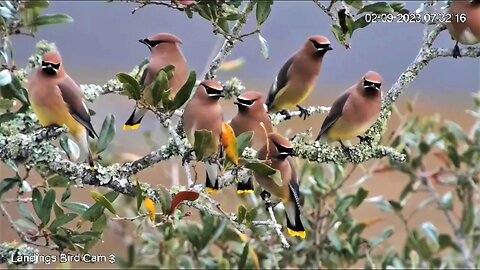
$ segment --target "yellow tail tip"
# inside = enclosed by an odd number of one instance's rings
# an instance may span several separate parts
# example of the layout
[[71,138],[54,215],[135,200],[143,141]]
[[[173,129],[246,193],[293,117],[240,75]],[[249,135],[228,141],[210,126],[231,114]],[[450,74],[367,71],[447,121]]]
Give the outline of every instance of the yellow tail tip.
[[205,188],[207,189],[205,189],[207,193],[208,194],[212,195],[216,195],[220,193],[220,190],[208,187]]
[[124,125],[123,128],[124,131],[133,130],[135,130],[139,128],[140,126],[140,124],[136,124],[134,125]]
[[306,237],[306,231],[295,231],[289,228],[287,228],[288,234],[293,237],[299,237],[303,239],[307,238]]
[[91,172],[94,172],[95,170],[94,166],[91,166],[90,164],[89,169]]
[[254,192],[254,190],[238,190],[236,191],[237,195],[248,194],[253,194]]

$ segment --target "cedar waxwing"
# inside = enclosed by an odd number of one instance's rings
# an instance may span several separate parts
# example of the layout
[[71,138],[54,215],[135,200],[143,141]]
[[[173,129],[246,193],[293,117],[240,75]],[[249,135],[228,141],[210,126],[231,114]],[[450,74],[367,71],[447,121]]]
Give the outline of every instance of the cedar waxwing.
[[[447,13],[451,15],[451,16],[446,24],[448,30],[453,39],[455,39],[457,42],[454,48],[453,55],[454,58],[461,57],[459,48],[458,43],[466,45],[472,45],[476,44],[480,42],[480,0],[473,0],[469,1],[463,0],[453,0],[450,7],[448,8]],[[460,16],[466,16],[466,21],[462,22]]]
[[323,36],[316,35],[309,38],[301,49],[294,53],[281,68],[270,89],[266,103],[269,112],[276,112],[280,111],[288,117],[287,110],[297,107],[303,112],[300,116],[304,115],[304,119],[308,115],[307,111],[299,105],[309,97],[315,87],[317,79],[319,75],[323,58],[327,51],[332,50],[329,39]]
[[28,84],[28,95],[34,112],[37,116],[42,127],[53,126],[61,126],[66,125],[70,133],[77,142],[82,150],[87,154],[87,160],[92,170],[94,165],[88,141],[88,136],[93,137],[98,136],[91,124],[91,120],[88,109],[83,100],[83,95],[82,90],[66,72],[63,66],[61,57],[58,52],[49,52],[43,56],[43,60],[41,66],[30,76]]
[[[266,134],[273,132],[273,128],[270,117],[268,115],[264,103],[265,99],[261,93],[254,91],[248,91],[241,94],[234,103],[238,106],[238,112],[229,123],[237,136],[245,132],[254,131],[250,147],[258,151],[262,147],[266,144]],[[251,177],[245,182],[240,182],[237,186],[237,194],[248,193],[253,193],[254,189],[253,183]],[[264,127],[262,127],[260,123],[263,123]]]
[[342,140],[349,140],[357,136],[361,140],[370,140],[360,136],[371,127],[380,115],[382,100],[382,95],[381,86],[383,79],[376,71],[368,71],[358,83],[349,88],[335,100],[331,108],[322,125],[321,130],[316,140],[324,138],[331,142],[337,140],[344,146]]
[[262,147],[257,154],[257,157],[262,160],[267,160],[272,168],[277,170],[280,172],[281,180],[281,185],[279,185],[270,177],[263,176],[254,172],[255,178],[262,188],[266,190],[270,194],[280,199],[284,206],[286,214],[288,233],[292,236],[298,236],[302,238],[306,238],[306,233],[300,217],[301,213],[301,209],[299,201],[299,186],[297,180],[297,174],[293,162],[292,156],[295,155],[292,145],[289,140],[276,133],[270,133],[268,136],[268,144]]
[[[153,82],[154,82],[159,71],[169,65],[173,65],[175,67],[173,76],[169,81],[170,97],[174,97],[176,94],[186,82],[189,74],[189,69],[185,58],[179,46],[182,42],[179,38],[174,35],[167,33],[160,33],[147,38],[139,40],[139,41],[147,46],[151,52],[151,59],[140,80],[140,84],[143,90]],[[123,126],[123,130],[138,129],[147,109],[143,109],[135,108],[130,117]],[[151,88],[148,88],[143,94],[143,99],[146,103],[151,104],[153,103]]]
[[[222,108],[218,100],[222,97],[224,97],[223,88],[218,82],[210,80],[206,80],[201,82],[192,98],[186,105],[183,116],[183,125],[186,136],[191,145],[194,145],[195,136],[195,131],[206,130],[212,132],[212,139],[210,144],[205,150],[205,157],[218,153],[221,146],[220,141],[222,130],[223,119]],[[219,190],[218,175],[219,167],[215,164],[206,163],[206,191],[209,193],[215,192]]]

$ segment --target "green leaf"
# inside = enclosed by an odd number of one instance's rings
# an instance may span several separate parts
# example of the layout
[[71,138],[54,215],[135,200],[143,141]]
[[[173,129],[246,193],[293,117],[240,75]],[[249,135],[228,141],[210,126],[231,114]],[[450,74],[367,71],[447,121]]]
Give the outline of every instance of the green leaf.
[[386,212],[395,212],[395,211],[391,204],[384,199],[383,196],[378,196],[368,199],[368,201],[374,203],[377,207],[378,208]]
[[62,205],[69,210],[70,210],[78,214],[84,214],[87,209],[89,209],[89,206],[83,203],[77,202],[63,202]]
[[251,208],[253,209],[250,209],[247,213],[245,218],[247,223],[247,224],[251,224],[256,217],[257,215],[257,209],[255,208]]
[[474,210],[475,212],[475,207],[472,205],[465,204],[464,207],[462,215],[461,225],[461,229],[465,234],[469,234],[473,228],[475,217]]
[[41,219],[42,209],[42,204],[43,200],[42,195],[39,189],[38,188],[34,188],[32,192],[32,204],[35,212],[40,219]]
[[55,232],[57,228],[68,223],[74,219],[78,216],[78,214],[72,213],[68,213],[58,217],[53,221],[49,227],[49,230],[53,232]]
[[33,224],[36,224],[36,222],[30,210],[26,207],[24,203],[19,202],[18,204],[17,202],[17,209],[20,215],[24,217],[27,220]]
[[337,252],[340,252],[342,249],[342,243],[338,236],[337,235],[334,231],[331,231],[331,232],[327,234],[327,236],[330,242]]
[[379,237],[372,240],[371,240],[369,244],[370,248],[373,248],[379,245],[384,242],[393,235],[394,231],[393,228],[389,227],[388,229],[387,227]]
[[237,215],[237,222],[240,224],[245,220],[247,211],[244,205],[240,205],[238,206]]
[[403,2],[392,2],[394,3],[389,3],[390,7],[396,12],[398,12],[405,8],[405,3]]
[[30,222],[27,221],[23,219],[18,219],[20,220],[17,220],[13,223],[16,225],[27,231],[37,232],[38,228]]
[[174,98],[172,106],[170,109],[170,111],[176,110],[182,106],[187,102],[190,97],[194,87],[196,80],[196,73],[195,71],[191,71],[188,78],[186,82],[182,87],[177,93]]
[[226,18],[219,18],[217,21],[217,23],[218,27],[224,31],[225,33],[229,33],[230,31],[230,29],[228,21]]
[[139,84],[137,80],[128,74],[126,73],[121,72],[116,75],[117,79],[122,83],[125,90],[127,92],[129,96],[135,100],[139,100],[141,97],[141,89]]
[[71,197],[71,185],[68,185],[66,189],[65,188],[65,192],[62,194],[61,201],[61,202],[65,202],[67,199]]
[[99,135],[98,140],[96,147],[96,152],[99,153],[103,152],[108,146],[110,144],[114,137],[116,132],[115,121],[115,116],[112,114],[108,114],[103,122],[101,131]]
[[152,94],[153,104],[151,105],[157,106],[158,104],[162,99],[163,93],[169,89],[169,81],[167,75],[167,74],[164,70],[160,70],[155,80],[154,84],[152,88]]
[[389,200],[388,202],[392,208],[393,208],[395,212],[400,212],[403,208],[403,206],[399,203],[393,200]]
[[436,227],[430,222],[426,222],[422,224],[422,229],[427,237],[434,245],[438,247],[439,246],[438,237],[438,233]]
[[271,7],[273,3],[273,0],[258,0],[256,6],[256,15],[257,25],[260,26],[266,21],[271,11]]
[[75,248],[73,245],[71,239],[63,235],[55,234],[57,235],[52,235],[50,238],[54,243],[58,245],[60,249],[64,249],[67,248],[71,250],[75,250]]
[[92,197],[96,202],[97,203],[103,206],[109,210],[112,214],[116,215],[116,210],[108,199],[100,193],[95,191],[91,191],[91,195]]
[[28,0],[30,1],[25,1],[24,4],[26,9],[33,8],[37,8],[35,7],[41,8],[45,8],[49,7],[49,4],[47,0]]
[[448,146],[447,148],[447,152],[449,157],[456,168],[459,168],[461,162],[460,157],[457,151],[459,149],[453,146]]
[[162,107],[163,107],[165,111],[170,111],[173,104],[173,102],[170,98],[170,89],[168,90],[163,92],[162,97]]
[[6,178],[1,182],[0,183],[0,198],[1,198],[3,194],[7,192],[20,182],[22,180],[19,178]]
[[27,26],[31,27],[33,26],[37,27],[43,25],[60,24],[64,24],[73,22],[73,18],[68,15],[64,14],[55,14],[53,15],[47,15],[39,16],[32,20]]
[[1,115],[0,116],[0,123],[2,123],[10,121],[14,119],[15,118],[15,114],[10,112],[6,112],[8,113],[5,113]]
[[55,199],[56,195],[55,190],[51,189],[45,194],[45,196],[42,203],[41,210],[41,216],[39,216],[42,222],[45,226],[49,223],[51,215],[51,213]]
[[340,26],[336,25],[337,24],[332,24],[330,28],[335,37],[342,45],[346,45],[345,35],[344,34]]
[[247,168],[262,176],[270,176],[276,173],[276,170],[272,168],[264,163],[260,162],[249,162],[245,164],[245,168]]
[[212,132],[204,129],[202,130],[195,131],[194,147],[194,151],[196,156],[196,160],[199,161],[203,159],[205,154],[206,148],[209,147],[210,143],[212,139]]
[[363,8],[364,4],[363,6],[363,1],[359,0],[346,0],[345,2],[346,4],[351,6],[356,9],[360,9]]
[[364,6],[363,8],[359,10],[357,14],[370,12],[378,14],[384,14],[393,13],[394,11],[392,7],[386,2],[375,2],[375,3],[368,5]]
[[245,132],[237,136],[237,144],[239,156],[241,156],[243,153],[246,147],[247,147],[251,145],[251,141],[253,137],[254,132],[252,131],[247,131],[249,132]]
[[[97,220],[103,214],[105,207],[99,203],[97,202],[86,210],[82,215],[82,219],[91,221],[93,222]],[[112,202],[118,197],[119,193],[114,191],[111,191],[102,196],[104,197],[110,202]]]
[[208,5],[209,4],[204,3],[200,3],[196,5],[195,4],[195,8],[200,16],[204,18],[209,21],[211,21],[213,16],[212,17],[212,13]]
[[240,257],[238,265],[238,269],[246,269],[246,265],[248,257],[249,249],[249,243],[246,243],[244,246],[242,253]]
[[47,180],[48,186],[51,187],[67,187],[69,184],[69,179],[63,176],[57,175],[55,175]]
[[346,213],[349,208],[353,204],[355,197],[351,195],[347,195],[349,196],[346,196],[339,201],[335,209],[335,213],[336,213],[340,216],[342,216]]
[[56,218],[57,218],[65,213],[64,212],[63,210],[57,202],[55,202],[54,207],[53,207]]
[[15,101],[10,99],[8,99],[0,98],[0,109],[5,110],[10,110],[14,105]]
[[442,250],[448,247],[450,247],[454,249],[458,250],[458,248],[456,244],[453,241],[450,235],[446,234],[440,234],[438,238],[438,241],[440,246],[440,250]]
[[262,57],[263,55],[264,59],[269,59],[269,48],[267,40],[260,34],[258,36],[259,41],[260,41]]
[[362,188],[359,188],[355,197],[353,201],[352,206],[356,208],[356,207],[360,206],[360,205],[368,195],[368,191]]

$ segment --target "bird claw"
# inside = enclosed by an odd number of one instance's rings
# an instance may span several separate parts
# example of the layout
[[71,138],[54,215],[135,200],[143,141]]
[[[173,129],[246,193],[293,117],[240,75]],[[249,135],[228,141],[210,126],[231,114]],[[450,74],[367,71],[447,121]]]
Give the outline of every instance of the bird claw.
[[373,139],[371,137],[367,136],[357,136],[358,139],[359,137],[360,143],[366,143],[371,147],[372,147],[372,143]]
[[280,111],[280,115],[281,114],[285,116],[285,120],[287,120],[291,119],[291,115],[288,111],[284,109],[285,110]]
[[299,105],[296,105],[300,112],[299,118],[300,117],[301,119],[303,115],[303,120],[307,120],[305,119],[311,115],[309,111],[303,107]]
[[353,154],[354,150],[351,148],[346,146],[341,142],[343,141],[338,141],[340,142],[343,153],[351,160],[353,159]]
[[453,49],[453,56],[455,59],[459,57],[462,57],[460,51],[460,49],[458,45],[458,41],[457,44],[456,43]]
[[192,156],[193,150],[189,150],[187,151],[186,151],[182,158],[182,166],[183,166],[187,163],[189,163],[193,158],[193,154]]
[[281,202],[272,202],[268,201],[270,202],[265,202],[265,205],[267,212],[269,208],[273,209],[274,208]]

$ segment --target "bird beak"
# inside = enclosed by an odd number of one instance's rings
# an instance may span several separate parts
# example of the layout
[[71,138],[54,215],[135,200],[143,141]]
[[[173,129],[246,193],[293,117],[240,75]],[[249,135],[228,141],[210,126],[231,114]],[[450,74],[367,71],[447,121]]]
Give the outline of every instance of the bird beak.
[[146,39],[139,39],[138,41],[143,44],[149,47],[150,49],[150,45],[144,40]]
[[326,47],[325,50],[329,51],[327,50],[332,50],[334,49],[330,46]]

